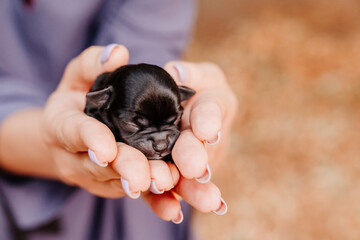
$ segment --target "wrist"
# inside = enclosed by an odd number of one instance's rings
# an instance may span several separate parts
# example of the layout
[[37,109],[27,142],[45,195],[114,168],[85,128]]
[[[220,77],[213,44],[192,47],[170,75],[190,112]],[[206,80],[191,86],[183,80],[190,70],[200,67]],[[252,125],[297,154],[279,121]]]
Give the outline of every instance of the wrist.
[[41,124],[42,108],[33,108],[31,109],[22,110],[11,115],[3,121],[0,130],[0,157],[1,167],[7,171],[22,175],[51,178],[55,178],[54,173],[55,173],[54,168],[51,160],[49,148],[43,140],[43,133]]

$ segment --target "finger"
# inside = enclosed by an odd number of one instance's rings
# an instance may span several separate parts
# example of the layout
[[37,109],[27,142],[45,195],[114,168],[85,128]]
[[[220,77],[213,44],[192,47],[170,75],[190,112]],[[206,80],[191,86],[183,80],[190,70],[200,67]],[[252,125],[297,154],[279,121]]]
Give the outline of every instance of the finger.
[[140,197],[140,192],[148,190],[150,186],[150,170],[148,161],[144,154],[143,154],[138,150],[134,148],[123,143],[117,143],[119,153],[116,158],[111,164],[114,170],[119,173],[121,177],[124,190],[128,195],[129,197],[136,198]]
[[[61,82],[58,88],[60,90],[73,90],[88,91],[95,80],[101,73],[113,71],[117,68],[128,63],[129,53],[127,49],[122,45],[111,45],[107,47],[98,46],[94,46],[90,47],[85,50],[78,56],[69,62],[66,68]],[[106,59],[107,57],[107,61],[104,61],[104,55]],[[112,51],[109,52],[109,47]]]
[[48,127],[47,131],[50,136],[54,136],[58,144],[69,151],[74,153],[86,151],[91,148],[99,163],[104,163],[113,161],[117,154],[117,147],[115,139],[112,133],[108,127],[95,119],[84,114],[79,108],[81,108],[81,102],[84,101],[81,97],[83,95],[79,92],[64,92],[62,96],[60,93],[52,95],[49,101],[53,105],[46,108],[48,112],[44,114],[46,123],[44,125]]
[[110,180],[105,182],[101,182],[91,179],[79,185],[81,187],[85,189],[89,192],[97,196],[107,198],[119,198],[125,196],[125,193],[122,187],[120,180]]
[[168,191],[174,187],[175,183],[169,165],[165,162],[161,160],[151,160],[149,162],[151,174],[151,182],[150,191],[155,194],[161,194],[165,192],[163,191]]
[[184,85],[193,89],[199,91],[210,88],[217,88],[226,86],[225,81],[225,77],[223,73],[220,69],[216,64],[204,62],[205,63],[192,63],[184,61],[172,61],[165,64],[164,68],[173,78],[178,85]]
[[171,192],[165,192],[164,194],[158,195],[150,193],[145,195],[144,198],[148,203],[152,209],[155,214],[162,219],[166,221],[172,221],[175,223],[181,223],[183,216],[181,211],[181,207],[179,202],[174,196]]
[[202,141],[207,141],[205,142],[212,143],[217,142],[219,133],[220,129],[221,130],[223,118],[223,112],[216,98],[216,94],[208,91],[201,93],[191,106],[190,117],[190,125],[193,132],[196,137]]
[[193,179],[189,179],[181,178],[179,182],[173,190],[178,194],[187,202],[195,208],[200,211],[206,213],[212,211],[220,215],[225,214],[227,210],[226,202],[221,198],[221,194],[219,189],[211,182],[203,184],[198,182]]
[[180,174],[178,169],[176,165],[175,167],[175,164],[167,162],[167,164],[171,173],[172,179],[173,179],[173,183],[175,186],[178,182],[180,178]]
[[182,128],[192,128],[196,137],[203,141],[212,142],[216,142],[223,123],[228,124],[231,120],[234,113],[233,109],[236,109],[236,97],[229,88],[224,74],[217,65],[210,63],[192,63],[181,61],[173,61],[165,65],[165,69],[170,73],[178,84],[190,87],[196,90],[197,94],[188,101],[186,105],[182,122]]
[[86,153],[79,153],[80,156],[83,167],[89,174],[94,180],[101,182],[106,182],[112,180],[116,180],[120,183],[120,176],[111,166],[105,167],[101,167],[96,164],[90,160],[88,154]]
[[[70,153],[60,148],[54,148],[53,151],[55,158],[55,162],[57,167],[58,175],[62,181],[70,185],[75,185],[81,187],[94,194],[98,196],[115,198],[124,196],[124,192],[121,185],[119,176],[111,170],[111,167],[103,168],[96,165],[89,160],[86,154],[76,154]],[[97,178],[99,176],[104,178],[99,181]],[[105,177],[106,173],[110,176]]]
[[206,165],[208,161],[208,156],[202,142],[194,136],[190,130],[182,131],[179,137],[176,142],[172,151],[172,156],[176,165],[178,168],[182,176],[189,179],[194,178],[199,178],[203,176],[206,171]]

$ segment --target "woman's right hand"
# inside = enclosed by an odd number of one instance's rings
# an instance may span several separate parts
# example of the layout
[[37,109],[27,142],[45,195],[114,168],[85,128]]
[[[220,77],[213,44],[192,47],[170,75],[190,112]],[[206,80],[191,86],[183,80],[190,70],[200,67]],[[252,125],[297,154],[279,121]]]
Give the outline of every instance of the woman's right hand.
[[79,186],[98,196],[114,198],[122,197],[127,193],[130,197],[137,198],[141,191],[146,191],[150,186],[151,182],[149,165],[148,161],[141,152],[125,144],[116,142],[109,128],[97,120],[84,114],[85,96],[94,81],[101,73],[114,70],[122,65],[127,64],[129,56],[127,49],[119,45],[110,45],[105,48],[98,46],[91,47],[87,49],[69,63],[66,68],[62,79],[57,89],[49,98],[42,115],[41,131],[45,145],[50,154],[55,166],[57,178],[71,185]]

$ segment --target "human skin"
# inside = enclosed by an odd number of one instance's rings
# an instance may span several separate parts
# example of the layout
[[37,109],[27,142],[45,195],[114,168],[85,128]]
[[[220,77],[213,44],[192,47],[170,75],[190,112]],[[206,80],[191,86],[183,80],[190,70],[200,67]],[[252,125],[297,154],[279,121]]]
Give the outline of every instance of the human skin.
[[[67,184],[81,187],[98,196],[110,198],[119,198],[127,195],[136,199],[140,192],[156,214],[161,218],[168,221],[181,222],[180,196],[197,210],[204,212],[216,211],[225,206],[217,185],[211,182],[207,164],[214,167],[224,156],[227,148],[229,131],[236,107],[236,98],[227,84],[225,76],[215,64],[205,63],[170,62],[164,67],[179,85],[184,85],[196,90],[197,94],[184,105],[184,114],[182,118],[182,131],[172,151],[173,160],[177,166],[160,160],[148,160],[140,151],[123,143],[116,142],[111,132],[104,124],[84,114],[85,96],[97,76],[104,72],[112,71],[128,62],[129,54],[125,46],[117,45],[110,53],[106,61],[99,61],[103,54],[104,47],[94,46],[87,49],[68,64],[58,88],[49,98],[45,107],[21,110],[7,117],[0,126],[0,167],[16,174],[61,180]],[[105,168],[91,162],[88,153],[89,148],[93,153],[100,164],[109,163]],[[167,190],[161,194],[156,194],[148,189],[154,184],[158,190]],[[213,146],[205,143],[215,141],[221,129],[221,141]],[[206,182],[196,181],[203,176],[206,178]],[[127,187],[120,180],[125,180]]]

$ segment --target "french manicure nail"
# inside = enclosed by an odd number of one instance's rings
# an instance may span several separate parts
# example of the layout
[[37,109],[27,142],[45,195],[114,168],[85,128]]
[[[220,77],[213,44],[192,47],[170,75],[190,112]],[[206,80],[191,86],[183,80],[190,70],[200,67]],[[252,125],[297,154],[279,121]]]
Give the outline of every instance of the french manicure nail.
[[211,145],[215,145],[218,144],[221,138],[221,131],[219,130],[218,132],[216,141],[212,142],[205,141],[207,144],[213,146]]
[[107,167],[108,166],[108,162],[104,163],[99,162],[94,152],[90,149],[88,149],[88,154],[91,161],[99,166],[103,167]]
[[136,199],[140,197],[141,193],[140,191],[135,193],[131,193],[129,188],[129,184],[127,180],[121,177],[121,182],[123,189],[128,196],[133,199]]
[[212,212],[216,214],[219,215],[223,215],[227,213],[228,208],[226,203],[223,198],[220,198],[221,202],[219,208],[216,210]]
[[206,170],[204,174],[202,174],[204,175],[198,178],[195,178],[197,182],[198,181],[200,183],[206,183],[210,181],[211,177],[211,172],[209,164],[207,162],[206,166]]
[[180,64],[174,64],[174,67],[178,73],[180,82],[185,83],[187,82],[188,78],[187,72],[185,68]]
[[183,220],[183,213],[181,209],[177,218],[172,220],[172,222],[176,224],[180,224]]
[[110,55],[111,55],[111,53],[116,46],[118,46],[118,44],[110,44],[106,46],[103,50],[100,56],[100,63],[103,64],[108,60]]
[[160,194],[164,193],[164,189],[161,190],[161,191],[157,188],[155,180],[151,180],[151,182],[150,191],[155,194]]

